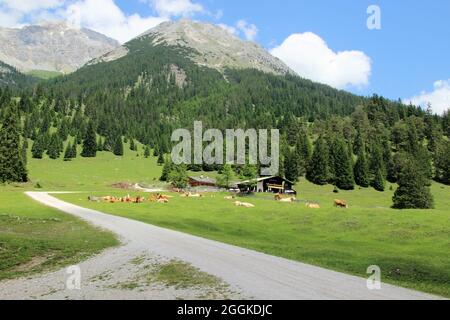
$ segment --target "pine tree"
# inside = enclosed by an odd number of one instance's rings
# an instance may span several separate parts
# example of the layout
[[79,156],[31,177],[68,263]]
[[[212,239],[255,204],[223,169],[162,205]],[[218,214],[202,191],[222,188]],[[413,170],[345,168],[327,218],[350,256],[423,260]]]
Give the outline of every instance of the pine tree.
[[123,156],[124,154],[124,149],[123,145],[122,138],[121,136],[117,136],[117,138],[116,138],[113,151],[114,155],[119,156]]
[[58,134],[54,133],[51,137],[50,142],[48,146],[47,153],[50,159],[58,159],[60,156],[60,139]]
[[161,152],[158,157],[157,163],[160,167],[161,166],[163,165],[165,160],[164,161],[164,156]]
[[0,182],[24,182],[28,181],[27,170],[21,156],[20,145],[20,124],[19,117],[16,111],[9,108],[4,113],[0,130]]
[[221,174],[218,179],[218,185],[223,188],[227,189],[230,187],[232,176],[233,178],[233,174],[231,166],[227,164],[225,164],[222,169],[221,172]]
[[326,144],[325,140],[322,136],[318,138],[315,144],[314,150],[309,164],[307,172],[306,177],[309,181],[315,184],[321,185],[325,185],[328,183],[329,175],[328,157],[329,158],[328,148]]
[[133,151],[138,151],[136,150],[136,146],[134,140],[135,139],[130,139],[130,150]]
[[398,184],[399,186],[394,195],[393,200],[393,208],[400,209],[429,209],[433,208],[433,198],[431,194],[430,189],[427,185],[429,184],[428,179],[421,173],[419,164],[411,156],[405,159],[403,166],[399,175]]
[[145,158],[149,158],[151,153],[150,152],[150,147],[148,146],[145,147],[144,156]]
[[284,174],[286,179],[293,182],[297,182],[300,175],[299,170],[299,158],[298,154],[296,150],[291,150],[290,147],[287,147],[285,152],[284,159]]
[[300,133],[298,135],[296,143],[295,150],[297,154],[298,170],[298,176],[304,176],[306,173],[307,167],[309,163],[311,156],[312,151],[311,150],[311,146],[306,130],[302,129]]
[[34,142],[32,148],[32,157],[35,159],[42,159],[43,157],[44,149],[42,140],[44,139],[42,137],[38,137]]
[[81,155],[83,157],[87,158],[91,158],[96,157],[97,150],[96,135],[96,134],[93,122],[89,122],[88,126],[83,143],[83,149]]
[[372,183],[373,188],[378,191],[383,192],[385,191],[385,184],[383,172],[379,169]]
[[169,177],[168,181],[172,183],[175,188],[178,188],[183,189],[187,187],[188,179],[187,173],[187,169],[185,165],[176,165],[175,167],[174,165],[169,175]]
[[66,148],[64,155],[64,161],[71,161],[71,160],[73,157],[72,153],[73,151],[73,147],[70,142],[69,142]]
[[28,140],[26,139],[24,139],[20,152],[21,154],[21,159],[24,165],[26,166],[28,162],[27,157],[28,144]]
[[360,152],[354,168],[354,175],[356,184],[361,187],[366,188],[370,186],[369,171],[367,160],[365,154],[365,152],[361,152],[362,148],[361,147]]
[[450,141],[441,141],[436,147],[434,154],[434,158],[435,174],[434,179],[437,181],[450,186]]
[[72,145],[71,155],[72,159],[75,159],[77,156],[77,145],[75,141]]
[[169,176],[173,168],[173,165],[171,161],[170,157],[165,161],[164,166],[162,172],[162,174],[160,178],[160,181],[167,182],[169,178]]
[[347,145],[342,139],[337,139],[335,144],[334,157],[334,164],[335,180],[335,184],[339,189],[346,190],[354,190],[354,182],[353,167],[352,162],[349,156]]

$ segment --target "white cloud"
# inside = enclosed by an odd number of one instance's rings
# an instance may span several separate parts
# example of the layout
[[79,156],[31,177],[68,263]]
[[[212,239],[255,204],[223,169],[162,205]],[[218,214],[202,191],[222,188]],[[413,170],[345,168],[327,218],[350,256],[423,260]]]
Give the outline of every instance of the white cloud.
[[233,35],[238,35],[238,31],[235,27],[231,26],[221,23],[216,26],[218,26],[224,30],[228,32]]
[[204,9],[202,5],[191,1],[192,0],[148,0],[158,15],[165,17],[177,17],[181,16],[186,17],[190,16],[196,13],[204,12]]
[[404,103],[410,103],[414,105],[424,107],[422,108],[427,108],[428,104],[431,105],[433,112],[440,115],[450,108],[450,79],[446,80],[439,80],[434,83],[434,90],[431,92],[427,92],[423,91],[418,95],[408,99],[403,100]]
[[64,5],[65,0],[37,0],[33,1],[25,0],[0,0],[0,26],[7,27],[21,27],[26,24],[23,20],[27,20],[33,23],[36,22],[50,10],[54,10]]
[[349,51],[335,52],[329,48],[324,40],[315,34],[310,32],[291,35],[279,46],[271,50],[272,54],[284,61],[287,65],[301,76],[308,79],[326,84],[339,89],[343,89],[350,86],[354,86],[359,87],[368,85],[371,72],[371,60],[364,52],[358,51]]
[[113,0],[80,0],[68,6],[64,14],[67,21],[71,24],[78,27],[85,27],[101,33],[118,40],[119,42],[123,43],[167,20],[167,18],[157,17],[141,17],[139,14],[127,15],[117,6]]
[[239,20],[236,25],[237,29],[241,31],[244,35],[246,39],[251,41],[255,40],[256,37],[258,33],[258,28],[253,24],[249,24],[247,21],[243,20]]

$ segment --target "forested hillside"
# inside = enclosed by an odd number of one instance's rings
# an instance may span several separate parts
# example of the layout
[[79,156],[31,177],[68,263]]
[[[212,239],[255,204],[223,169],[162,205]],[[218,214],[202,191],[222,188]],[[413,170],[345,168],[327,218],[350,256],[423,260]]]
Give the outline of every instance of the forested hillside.
[[37,79],[23,74],[16,70],[15,68],[0,61],[0,87],[10,87],[15,88],[29,86],[36,82]]
[[[18,117],[22,136],[32,140],[33,157],[40,158],[46,155],[54,159],[64,156],[69,160],[77,155],[73,144],[63,151],[63,142],[69,139],[84,145],[82,156],[94,158],[97,150],[111,151],[120,157],[123,139],[140,141],[161,158],[171,150],[170,135],[175,128],[192,128],[194,121],[202,120],[207,128],[280,128],[282,135],[282,173],[291,181],[303,176],[317,184],[333,184],[338,189],[352,189],[356,187],[372,187],[380,191],[384,190],[386,180],[400,184],[394,205],[398,207],[432,207],[432,198],[427,187],[432,179],[450,184],[449,115],[437,116],[413,106],[408,106],[376,96],[364,98],[290,75],[278,76],[254,70],[227,70],[223,73],[197,65],[188,58],[192,52],[185,48],[151,44],[148,38],[139,38],[127,43],[128,54],[114,61],[87,65],[75,73],[12,92],[8,88],[0,91],[2,117]],[[248,177],[254,175],[257,170],[235,167],[236,172]],[[222,170],[221,166],[190,166],[192,170]]]

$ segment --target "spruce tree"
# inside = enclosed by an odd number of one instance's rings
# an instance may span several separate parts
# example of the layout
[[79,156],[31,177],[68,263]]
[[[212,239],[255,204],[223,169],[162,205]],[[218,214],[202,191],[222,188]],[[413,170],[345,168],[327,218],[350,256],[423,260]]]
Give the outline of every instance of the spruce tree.
[[35,159],[42,159],[43,157],[44,150],[43,141],[42,143],[43,138],[41,137],[37,137],[37,138],[33,143],[32,150],[32,157]]
[[311,182],[318,185],[325,185],[328,183],[329,175],[328,157],[329,158],[328,148],[326,144],[325,140],[322,136],[318,138],[315,144],[314,150],[307,171],[306,178]]
[[427,177],[423,175],[420,169],[420,165],[411,157],[407,157],[404,162],[398,178],[398,188],[395,193],[393,199],[393,208],[398,209],[429,209],[433,208],[433,198],[428,185],[429,183]]
[[187,169],[185,165],[174,165],[169,175],[168,180],[168,181],[172,183],[174,187],[182,189],[186,188],[189,180],[187,174]]
[[77,156],[77,145],[75,141],[74,142],[72,145],[71,155],[72,159],[75,159]]
[[72,155],[73,147],[70,142],[69,142],[66,148],[64,155],[64,161],[70,161],[73,157]]
[[93,122],[89,122],[83,143],[83,149],[81,155],[83,157],[87,158],[91,158],[96,157],[97,149],[96,134]]
[[144,156],[145,158],[149,158],[151,153],[150,152],[150,147],[148,146],[145,147]]
[[173,165],[171,161],[170,157],[165,161],[164,166],[162,172],[162,174],[160,178],[160,181],[167,182],[169,178],[169,176],[173,168]]
[[21,152],[21,158],[24,165],[26,166],[28,162],[27,159],[28,141],[27,139],[24,139],[20,152]]
[[441,141],[436,147],[433,157],[434,159],[435,172],[434,179],[437,181],[450,186],[450,141]]
[[383,173],[381,169],[379,169],[372,183],[373,188],[378,191],[383,192],[385,191],[385,184],[384,177]]
[[136,146],[134,140],[135,139],[130,139],[130,150],[132,151],[136,151]]
[[119,156],[123,156],[124,154],[124,149],[123,145],[122,138],[121,136],[117,136],[115,142],[113,151],[114,155]]
[[312,151],[311,150],[311,146],[306,130],[303,129],[298,135],[295,147],[295,150],[297,154],[298,170],[298,176],[304,176],[306,173],[307,167],[309,163],[311,156]]
[[228,189],[230,187],[232,176],[233,178],[233,174],[231,166],[227,164],[225,164],[222,169],[221,172],[221,174],[218,179],[218,184],[220,187]]
[[48,146],[47,153],[50,159],[58,159],[60,156],[60,139],[58,134],[54,133],[51,137],[50,142]]
[[28,179],[26,167],[22,159],[20,148],[20,122],[19,117],[16,111],[9,108],[4,113],[0,130],[0,182],[26,182]]
[[361,147],[360,152],[354,168],[354,175],[356,184],[361,187],[366,188],[370,186],[369,172],[368,163],[365,154],[365,152],[362,152],[363,149]]
[[335,184],[339,189],[346,190],[354,190],[354,180],[352,160],[349,157],[349,153],[347,148],[347,144],[341,139],[337,139],[336,144],[335,142],[334,159]]
[[160,167],[161,166],[163,165],[165,161],[164,158],[164,156],[161,152],[158,157],[157,163]]
[[285,152],[284,161],[284,174],[286,179],[292,182],[297,182],[300,175],[299,168],[299,156],[296,150],[291,150],[290,147],[287,147]]

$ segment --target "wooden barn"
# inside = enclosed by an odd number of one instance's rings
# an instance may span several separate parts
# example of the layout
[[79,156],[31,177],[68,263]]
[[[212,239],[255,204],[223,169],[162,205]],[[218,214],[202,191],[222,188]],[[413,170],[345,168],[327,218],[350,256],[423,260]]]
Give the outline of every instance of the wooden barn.
[[242,191],[260,192],[283,193],[292,193],[297,194],[293,188],[294,183],[280,176],[269,176],[267,177],[261,177],[254,180],[250,180],[244,181],[237,183],[238,188]]
[[201,176],[202,177],[189,177],[189,181],[188,183],[190,187],[217,187],[217,183],[215,179],[210,178]]

